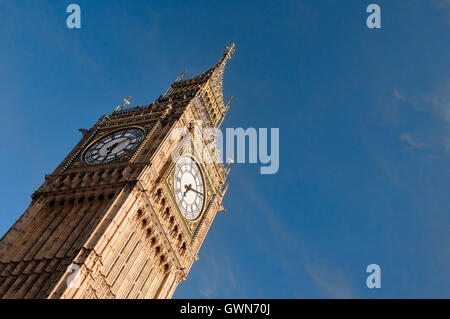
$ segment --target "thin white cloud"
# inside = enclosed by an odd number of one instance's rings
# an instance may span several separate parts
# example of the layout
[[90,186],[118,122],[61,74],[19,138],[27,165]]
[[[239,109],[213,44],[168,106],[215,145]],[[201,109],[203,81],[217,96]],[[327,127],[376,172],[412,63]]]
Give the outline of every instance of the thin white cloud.
[[293,276],[300,269],[304,269],[307,274],[320,292],[324,295],[330,298],[357,298],[357,293],[351,282],[347,277],[342,270],[338,270],[336,265],[327,265],[327,262],[314,260],[311,255],[301,242],[298,235],[293,235],[278,217],[264,198],[255,191],[253,187],[243,178],[236,176],[236,179],[242,187],[247,192],[248,198],[258,209],[262,217],[266,218],[268,227],[267,231],[273,234],[281,245],[291,248],[292,253],[288,256],[278,254],[276,250],[268,249],[263,250],[280,263],[287,275]]
[[208,277],[203,283],[199,289],[200,294],[206,298],[212,298],[216,294],[217,290],[219,287],[219,277],[221,276],[221,272],[214,257],[211,257],[207,260],[209,271],[210,272]]
[[356,297],[352,287],[348,284],[349,281],[344,272],[335,267],[319,268],[316,263],[313,268],[308,265],[306,269],[315,284],[321,291],[326,297],[330,298],[347,299]]
[[400,92],[395,86],[393,90],[394,96],[397,100],[403,101],[407,101],[407,98],[402,94]]
[[407,133],[404,133],[399,136],[400,141],[404,142],[408,145],[410,149],[418,149],[424,146],[424,143],[420,143],[416,141]]
[[437,5],[437,6],[441,8],[444,7],[450,7],[450,0],[433,0],[433,3]]
[[450,81],[448,81],[435,90],[430,95],[426,97],[426,101],[428,101],[440,119],[444,122],[450,124]]
[[434,143],[441,146],[445,152],[450,153],[450,80],[447,80],[444,84],[438,87],[430,94],[424,99],[428,104],[435,115],[441,122],[440,133],[434,137]]
[[[446,153],[450,153],[450,148],[449,144],[450,136],[450,80],[446,80],[441,85],[437,87],[429,93],[418,97],[409,97],[405,95],[396,87],[393,88],[393,95],[395,99],[410,104],[415,111],[429,113],[435,118],[435,123],[432,128],[427,129],[429,133],[422,131],[421,136],[418,136],[419,133],[415,132],[409,133],[402,133],[399,137],[400,140],[408,145],[410,149],[418,149],[427,146],[432,150],[438,147]],[[441,158],[436,153],[435,155],[427,158]]]
[[208,270],[208,275],[202,278],[198,285],[199,286],[198,290],[201,296],[205,298],[214,298],[218,296],[223,296],[227,298],[245,298],[246,294],[244,288],[244,284],[241,280],[237,280],[236,276],[229,258],[224,260],[223,258],[219,260],[217,256],[211,255],[205,255],[203,258],[203,267]]
[[443,143],[445,149],[449,152],[450,152],[450,137],[449,137],[445,139]]
[[443,11],[447,18],[447,23],[450,23],[450,0],[432,0],[432,3],[435,5],[437,9]]

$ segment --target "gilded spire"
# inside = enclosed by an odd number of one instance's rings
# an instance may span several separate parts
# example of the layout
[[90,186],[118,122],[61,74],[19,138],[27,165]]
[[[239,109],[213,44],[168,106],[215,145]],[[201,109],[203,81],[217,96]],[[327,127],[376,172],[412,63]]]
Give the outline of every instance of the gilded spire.
[[235,51],[235,44],[234,43],[226,47],[220,60],[210,69],[196,76],[189,79],[176,81],[171,85],[171,89],[169,95],[174,98],[181,97],[190,97],[194,98],[194,107],[198,118],[216,127],[220,126],[229,107],[231,99],[224,103],[223,94],[223,75],[225,67],[228,61],[233,55]]

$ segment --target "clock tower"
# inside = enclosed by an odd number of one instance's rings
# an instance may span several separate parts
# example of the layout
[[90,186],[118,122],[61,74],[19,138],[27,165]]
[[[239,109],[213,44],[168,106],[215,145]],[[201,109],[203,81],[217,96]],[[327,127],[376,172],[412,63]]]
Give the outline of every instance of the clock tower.
[[178,284],[186,278],[217,212],[223,211],[222,201],[227,188],[225,184],[229,169],[223,166],[219,153],[209,147],[203,148],[209,141],[202,137],[205,128],[219,128],[230,105],[223,102],[222,80],[224,69],[234,50],[233,44],[227,48],[219,62],[206,72],[187,80],[177,79],[165,94],[149,105],[125,109],[118,107],[112,114],[101,117],[91,129],[82,131],[82,139],[55,170],[33,194],[30,206],[0,240],[0,298],[171,298]]

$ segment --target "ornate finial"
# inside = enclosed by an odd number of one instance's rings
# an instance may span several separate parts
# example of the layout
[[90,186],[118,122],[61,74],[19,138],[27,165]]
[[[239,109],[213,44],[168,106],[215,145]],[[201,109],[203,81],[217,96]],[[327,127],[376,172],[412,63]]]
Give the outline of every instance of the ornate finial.
[[233,157],[228,157],[227,160],[228,165],[227,168],[230,168],[231,164],[235,163],[234,162],[234,161]]
[[122,110],[124,106],[128,105],[130,104],[130,100],[133,98],[129,97],[127,99],[123,99],[124,103],[121,105],[117,105],[116,110],[115,108],[115,112],[118,111]]
[[187,72],[185,69],[178,78],[177,76],[177,80],[176,78],[175,82],[178,82],[182,80],[186,74]]
[[229,185],[229,183],[227,183],[224,188],[222,192],[222,196],[223,198],[226,193],[228,189]]
[[82,134],[84,138],[89,132],[89,130],[81,128],[79,130]]
[[[186,70],[182,72],[180,76],[177,77],[174,83],[176,83],[182,80],[186,74],[187,72]],[[163,97],[167,96],[167,95],[170,91],[172,87],[172,84],[166,91],[163,96]]]
[[233,99],[233,96],[229,96],[231,97],[227,100],[227,103],[225,107],[225,111],[229,111],[228,110]]
[[231,96],[227,101],[227,103],[224,108],[224,111],[222,111],[221,116],[221,118],[217,120],[216,127],[219,128],[221,126],[224,120],[228,110],[232,101],[233,97]]
[[231,58],[235,51],[235,45],[233,42],[230,46],[226,46],[225,50],[223,54],[224,58],[229,59]]
[[123,99],[124,102],[122,106],[123,108],[125,105],[129,105],[130,103],[131,97],[126,98],[128,99]]

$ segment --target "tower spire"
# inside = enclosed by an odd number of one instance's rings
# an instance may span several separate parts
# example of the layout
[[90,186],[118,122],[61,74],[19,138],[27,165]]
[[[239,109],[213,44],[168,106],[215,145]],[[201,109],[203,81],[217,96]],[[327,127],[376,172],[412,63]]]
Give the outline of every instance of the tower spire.
[[172,84],[168,93],[168,97],[177,98],[183,98],[190,97],[194,100],[193,104],[197,118],[201,120],[206,124],[216,127],[220,126],[228,109],[230,100],[228,100],[228,104],[224,104],[223,93],[223,75],[225,67],[229,59],[234,55],[235,49],[235,44],[233,43],[225,48],[221,58],[212,68],[196,76],[189,79],[176,81]]

